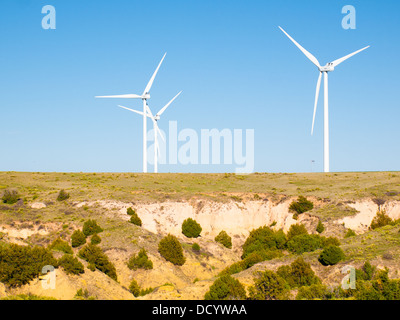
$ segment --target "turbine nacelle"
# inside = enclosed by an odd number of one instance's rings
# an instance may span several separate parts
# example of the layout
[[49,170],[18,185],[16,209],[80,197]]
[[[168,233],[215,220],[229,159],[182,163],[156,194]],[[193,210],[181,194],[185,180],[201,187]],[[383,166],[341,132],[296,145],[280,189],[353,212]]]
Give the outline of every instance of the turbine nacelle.
[[142,100],[146,100],[151,98],[149,97],[151,97],[149,93],[146,93],[142,95]]
[[318,68],[320,72],[330,72],[334,71],[334,65],[333,63],[329,63],[324,66]]

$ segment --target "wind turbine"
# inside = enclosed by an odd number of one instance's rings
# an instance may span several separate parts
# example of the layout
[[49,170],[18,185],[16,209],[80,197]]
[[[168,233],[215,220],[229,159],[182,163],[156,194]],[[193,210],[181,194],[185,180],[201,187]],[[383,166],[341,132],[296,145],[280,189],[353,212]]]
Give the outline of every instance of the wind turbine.
[[312,126],[311,131],[311,135],[313,134],[316,111],[320,88],[321,82],[322,74],[324,74],[324,172],[329,172],[329,128],[328,105],[328,72],[334,71],[334,68],[349,58],[362,51],[370,47],[370,46],[365,47],[361,49],[334,61],[326,64],[325,66],[321,66],[316,58],[309,52],[305,49],[298,43],[287,33],[279,26],[280,30],[301,50],[312,63],[316,65],[320,72],[319,77],[317,83],[315,100],[314,107]]
[[146,111],[145,113],[119,105],[117,106],[136,113],[143,116],[148,117],[152,120],[153,124],[154,138],[154,147],[155,145],[154,154],[154,172],[157,173],[158,171],[158,154],[160,154],[160,150],[157,138],[159,134],[163,141],[165,141],[165,140],[159,128],[157,123],[160,119],[161,116],[172,103],[182,92],[181,90],[173,99],[171,99],[154,117],[146,102]]
[[142,99],[143,103],[143,172],[147,174],[147,118],[145,114],[147,112],[146,108],[148,108],[147,104],[147,100],[150,99],[150,90],[152,86],[159,69],[167,53],[165,53],[160,62],[157,68],[150,79],[142,95],[132,94],[115,95],[101,96],[97,96],[94,98],[109,98],[132,99]]

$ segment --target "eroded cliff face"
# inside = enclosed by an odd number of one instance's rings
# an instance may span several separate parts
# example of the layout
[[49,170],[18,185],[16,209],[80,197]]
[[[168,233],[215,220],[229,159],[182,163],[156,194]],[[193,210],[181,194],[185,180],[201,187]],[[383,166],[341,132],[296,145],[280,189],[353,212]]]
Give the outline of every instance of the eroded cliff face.
[[[296,198],[290,198],[280,202],[276,202],[263,200],[253,201],[221,203],[203,200],[198,200],[187,202],[182,202],[140,203],[133,204],[113,201],[80,202],[77,206],[89,205],[98,205],[128,221],[129,217],[126,213],[127,208],[134,207],[143,222],[142,227],[151,232],[161,234],[171,233],[177,236],[182,236],[181,227],[183,221],[188,218],[195,219],[202,227],[202,237],[213,238],[223,229],[233,237],[242,240],[247,237],[250,231],[259,227],[273,225],[275,229],[282,229],[286,233],[292,224],[303,223],[311,232],[318,221],[316,216],[305,213],[299,216],[297,220],[293,219],[293,213],[289,211],[290,203]],[[367,231],[379,208],[372,200],[362,200],[354,202],[348,202],[347,205],[357,210],[357,214],[332,221],[333,224],[342,225],[359,233]],[[392,201],[381,205],[380,209],[385,211],[392,219],[400,219],[400,201]]]
[[400,201],[391,201],[379,206],[371,200],[363,200],[361,201],[357,201],[353,203],[348,203],[349,206],[357,210],[359,212],[353,216],[346,217],[342,219],[337,220],[336,223],[340,224],[344,224],[345,227],[353,230],[358,233],[362,233],[367,231],[378,210],[385,211],[387,215],[391,218],[395,220],[400,218]]

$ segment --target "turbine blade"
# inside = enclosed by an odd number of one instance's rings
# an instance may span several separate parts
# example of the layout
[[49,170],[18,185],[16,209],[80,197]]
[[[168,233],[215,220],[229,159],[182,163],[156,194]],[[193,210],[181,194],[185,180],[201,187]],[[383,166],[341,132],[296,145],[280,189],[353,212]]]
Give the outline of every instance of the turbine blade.
[[164,142],[165,142],[165,138],[162,133],[158,126],[157,121],[155,121],[156,129],[159,135]]
[[181,90],[176,96],[161,109],[156,115],[157,116],[161,116],[164,112],[170,105],[182,92]]
[[143,115],[143,112],[131,109],[120,105],[118,105],[118,107],[123,108],[130,111],[134,112],[138,114]]
[[152,120],[155,132],[155,134],[159,134],[162,140],[165,141],[165,139],[160,130],[158,127],[158,126],[157,122],[152,114],[152,113],[148,105],[146,103],[146,108],[149,115],[148,115],[151,119]]
[[157,142],[155,146],[156,148],[155,152],[159,153],[158,154],[158,156],[161,156],[161,152],[160,147],[158,141]]
[[153,119],[154,122],[154,117],[148,105],[147,104],[146,102],[146,108],[148,116],[152,119]]
[[137,99],[142,98],[142,96],[134,94],[125,94],[123,95],[117,95],[101,96],[97,96],[94,98],[116,98],[133,99]]
[[353,56],[366,49],[370,47],[371,46],[366,46],[368,47],[365,47],[344,57],[336,60],[332,62],[333,66],[335,67],[344,61]]
[[315,56],[314,56],[309,52],[305,49],[298,43],[287,33],[279,26],[280,30],[285,33],[285,34],[308,58],[313,63],[319,68],[320,68],[320,65],[318,61]]
[[314,127],[316,113],[318,100],[319,96],[320,87],[321,83],[322,72],[320,72],[317,84],[316,91],[315,102],[314,106],[313,119],[312,124],[311,135],[313,135],[313,131]]
[[144,91],[143,95],[146,95],[144,94],[149,93],[152,86],[155,78],[162,63],[166,55],[166,53],[165,53],[158,66],[151,78]]

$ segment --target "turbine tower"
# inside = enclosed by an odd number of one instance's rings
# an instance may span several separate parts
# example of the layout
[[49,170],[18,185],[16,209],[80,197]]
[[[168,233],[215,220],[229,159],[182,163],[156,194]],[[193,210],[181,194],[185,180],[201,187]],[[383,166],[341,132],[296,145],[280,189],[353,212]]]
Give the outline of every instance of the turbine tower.
[[314,107],[312,126],[311,131],[311,135],[313,134],[315,118],[318,100],[321,82],[322,74],[324,75],[324,172],[330,172],[329,155],[329,124],[328,101],[328,72],[332,72],[336,66],[358,53],[370,47],[370,46],[365,47],[361,49],[334,61],[326,64],[325,66],[321,66],[317,59],[309,52],[305,49],[298,43],[287,33],[279,26],[280,30],[299,48],[314,65],[316,65],[320,72],[319,77],[317,83],[315,100]]
[[169,101],[154,117],[150,109],[146,103],[146,113],[128,108],[123,106],[119,105],[118,106],[125,109],[150,118],[151,119],[153,123],[154,137],[154,147],[155,145],[154,154],[154,172],[158,174],[158,155],[160,154],[160,150],[158,142],[158,136],[159,134],[163,141],[165,141],[165,139],[162,134],[159,128],[157,123],[160,119],[161,116],[165,111],[172,103],[182,92],[181,90],[174,98]]
[[146,108],[148,108],[147,104],[147,100],[150,99],[150,90],[152,86],[159,69],[167,53],[165,53],[147,85],[142,95],[132,94],[115,95],[101,96],[97,96],[94,98],[108,98],[131,99],[142,99],[143,103],[143,172],[147,174],[147,118],[145,114],[147,112]]

